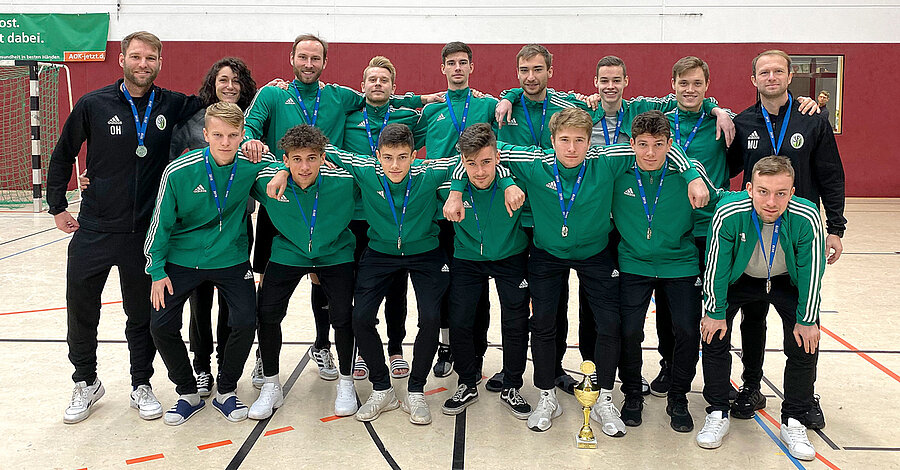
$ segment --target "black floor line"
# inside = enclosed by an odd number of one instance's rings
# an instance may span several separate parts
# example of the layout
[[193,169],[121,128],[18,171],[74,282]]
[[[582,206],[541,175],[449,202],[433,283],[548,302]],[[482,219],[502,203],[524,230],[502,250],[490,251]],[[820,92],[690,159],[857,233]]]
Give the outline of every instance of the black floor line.
[[855,446],[849,446],[842,449],[852,451],[881,451],[900,452],[900,447],[877,447]]
[[[362,422],[376,447],[382,455],[388,465],[395,470],[400,470],[399,466],[385,446],[379,435],[374,429],[374,427],[371,422]],[[357,402],[358,406],[363,405],[357,393]]]
[[[817,429],[813,431],[821,438],[826,442],[832,450],[841,450],[841,447],[836,444],[820,429]],[[763,374],[762,380],[775,392],[779,399],[784,400],[784,395],[780,389]],[[735,354],[740,358],[740,352]]]
[[0,242],[0,246],[20,240],[36,235],[57,229],[56,227],[52,227],[47,229],[36,232],[9,240],[2,242]]
[[464,470],[465,452],[466,430],[466,410],[464,409],[460,414],[456,415],[455,422],[454,441],[452,467],[453,470]]
[[[272,418],[278,410],[275,410],[270,418],[258,422],[228,465],[225,470],[235,470],[239,468],[248,454],[260,437]],[[286,398],[292,387],[297,380],[309,361],[308,351],[302,358],[296,366],[290,377],[283,386],[283,392]]]

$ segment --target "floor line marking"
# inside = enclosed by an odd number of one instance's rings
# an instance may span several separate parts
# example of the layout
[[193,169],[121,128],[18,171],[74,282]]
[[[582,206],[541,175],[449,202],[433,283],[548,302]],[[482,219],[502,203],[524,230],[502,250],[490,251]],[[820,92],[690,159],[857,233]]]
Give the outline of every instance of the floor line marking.
[[429,396],[438,393],[442,392],[447,391],[447,389],[443,387],[439,387],[439,388],[434,389],[424,392],[424,396]]
[[[776,427],[780,429],[780,424],[770,415],[763,409],[757,411]],[[838,467],[823,457],[820,453],[816,452],[816,458],[817,458],[830,468],[834,470],[840,470]]]
[[69,235],[62,238],[49,242],[30,248],[2,257],[0,257],[0,261],[31,251],[56,243],[60,241],[68,239],[72,237],[72,235]]
[[855,446],[844,447],[844,450],[857,451],[887,451],[896,452],[900,451],[900,447],[877,447]]
[[754,419],[757,423],[776,444],[797,468],[801,470],[805,470],[805,468],[796,458],[791,455],[789,451],[784,444],[762,420],[758,414],[754,414]]
[[[378,433],[374,429],[372,422],[366,421],[363,424],[374,444],[392,470],[400,470],[400,468],[390,453],[386,448]],[[357,405],[360,406],[362,405],[357,392]],[[356,353],[356,348],[354,348],[354,353]]]
[[320,419],[321,422],[325,423],[333,421],[344,418],[348,417],[346,416],[341,416],[334,415],[330,416],[321,418]]
[[[0,313],[0,316],[6,315],[10,315],[26,313],[32,313],[62,310],[66,309],[68,307],[59,307],[31,310],[16,311],[10,312],[4,312]],[[120,300],[118,301],[105,302],[100,305],[105,305],[118,304],[124,302]]]
[[455,417],[454,439],[453,443],[452,462],[452,470],[463,470],[465,461],[466,423],[467,417],[466,409],[463,409],[463,411]]
[[36,235],[50,231],[56,229],[56,227],[53,227],[46,229],[26,235],[22,236],[2,242],[0,242],[0,246],[20,240]]
[[225,440],[212,443],[200,445],[197,446],[198,450],[205,450],[224,446],[233,444],[232,440]]
[[130,465],[154,460],[163,459],[165,454],[159,453],[155,454],[136,458],[130,459],[125,460],[126,465]]
[[291,426],[286,426],[284,427],[283,427],[267,431],[263,434],[263,437],[267,437],[273,435],[290,431],[292,431],[295,429]]
[[865,353],[860,351],[854,346],[823,326],[819,328],[828,335],[852,351],[857,353],[861,357],[880,370],[900,383],[900,377],[895,373]]

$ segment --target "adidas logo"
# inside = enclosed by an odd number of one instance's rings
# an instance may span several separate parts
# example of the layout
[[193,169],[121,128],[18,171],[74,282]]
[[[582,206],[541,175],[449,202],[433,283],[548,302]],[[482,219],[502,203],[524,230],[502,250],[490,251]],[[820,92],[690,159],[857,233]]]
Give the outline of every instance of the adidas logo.
[[114,115],[108,122],[109,125],[120,125],[123,123],[122,122],[117,115]]
[[204,185],[200,184],[193,190],[193,193],[205,193],[208,191],[202,186]]
[[701,277],[698,276],[696,280],[694,285],[695,287],[699,287],[703,285]]
[[620,275],[619,271],[616,269],[614,269],[611,274],[611,278],[618,278]]
[[512,118],[512,119],[508,121],[507,125],[516,126],[517,126],[517,122],[515,118]]
[[283,193],[279,198],[278,201],[281,202],[290,202],[285,196]]
[[436,118],[435,122],[437,122],[445,119],[445,115],[442,113]]
[[293,98],[288,98],[285,102],[286,105],[294,105],[296,104]]
[[444,264],[442,268],[441,267],[441,272],[444,272],[449,273],[450,271],[450,270],[447,264]]
[[519,286],[520,289],[528,288],[529,284],[528,286],[527,280],[523,279]]
[[365,125],[365,121],[363,120],[364,121],[360,121],[360,123],[356,126],[362,128],[363,128],[367,127]]
[[384,199],[385,199],[385,195],[383,190],[379,190],[378,192],[377,190],[377,195],[378,194]]
[[743,232],[739,235],[742,242],[746,242],[746,236]]
[[635,197],[635,195],[633,189],[630,187],[624,191],[624,194],[631,197]]
[[759,136],[756,130],[754,130],[748,137],[748,139],[759,139]]
[[248,270],[244,276],[244,279],[247,280],[252,280],[254,277],[251,270]]
[[557,190],[557,187],[555,181],[548,182],[545,186],[555,191]]
[[472,206],[470,202],[468,201],[464,201],[463,204],[464,208],[472,208]]

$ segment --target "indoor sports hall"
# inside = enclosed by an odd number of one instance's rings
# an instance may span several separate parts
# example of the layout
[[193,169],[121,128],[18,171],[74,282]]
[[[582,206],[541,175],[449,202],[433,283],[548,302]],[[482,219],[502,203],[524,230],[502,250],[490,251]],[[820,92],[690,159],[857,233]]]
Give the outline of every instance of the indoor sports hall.
[[[694,2],[649,0],[631,4],[503,1],[488,5],[470,1],[454,5],[423,1],[371,4],[255,2],[55,2],[39,0],[8,4],[0,14],[0,274],[0,446],[3,469],[210,468],[303,468],[482,469],[695,468],[900,469],[900,412],[893,401],[900,391],[900,280],[900,151],[892,139],[897,127],[892,96],[900,87],[900,45],[895,23],[900,14],[899,4],[815,3],[738,5],[720,0]],[[618,438],[607,437],[592,420],[597,449],[576,449],[575,438],[583,423],[582,407],[574,397],[557,390],[562,413],[547,432],[533,432],[504,408],[497,394],[479,385],[479,400],[456,416],[441,414],[441,404],[457,390],[457,373],[441,378],[429,373],[424,393],[434,421],[417,427],[400,408],[367,423],[334,415],[335,383],[321,378],[309,354],[316,336],[310,304],[310,282],[304,279],[293,295],[282,326],[281,373],[285,403],[270,418],[230,423],[209,405],[181,426],[166,426],[161,419],[144,421],[130,405],[129,354],[118,271],[113,269],[103,289],[96,368],[106,392],[85,421],[65,425],[62,414],[71,400],[73,367],[68,358],[66,281],[68,250],[72,235],[57,228],[45,197],[49,158],[75,103],[86,94],[123,78],[118,60],[122,38],[139,29],[155,33],[163,42],[157,86],[193,95],[210,65],[226,55],[244,59],[260,89],[273,79],[292,80],[291,43],[298,34],[313,33],[330,42],[322,81],[359,90],[362,71],[374,55],[385,55],[396,65],[396,94],[442,92],[441,49],[449,41],[465,41],[473,49],[471,88],[496,97],[517,86],[516,53],[524,44],[541,43],[554,55],[549,87],[588,95],[599,92],[594,80],[598,58],[616,54],[628,64],[624,99],[672,93],[672,63],[687,54],[704,58],[710,69],[708,96],[737,114],[756,102],[758,92],[750,80],[752,57],[767,49],[782,49],[792,58],[792,96],[816,97],[824,89],[830,98],[826,110],[846,175],[845,231],[841,259],[825,268],[821,289],[821,331],[815,389],[828,426],[807,432],[817,454],[811,462],[793,458],[779,436],[786,359],[778,314],[769,311],[762,389],[768,405],[748,419],[733,418],[721,448],[703,450],[694,440],[706,414],[701,363],[687,395],[695,431],[681,434],[670,429],[665,397],[645,396],[642,424]],[[48,43],[55,29],[23,31],[24,17],[100,13],[102,51],[91,49],[56,60],[45,58],[38,33]],[[578,276],[569,275],[568,334],[563,367],[580,383]],[[491,282],[491,313],[482,373],[485,381],[502,368],[500,302]],[[646,316],[642,375],[650,382],[658,373],[655,297]],[[179,399],[162,360],[157,354],[151,384],[164,410]],[[84,147],[67,188],[68,209],[76,218],[83,206],[76,176],[85,170]],[[404,357],[411,362],[417,326],[416,296],[408,295]],[[259,395],[250,378],[254,363],[252,351],[235,392],[248,407]],[[741,386],[742,338],[734,322],[731,383]],[[538,403],[530,348],[521,393],[531,404]],[[355,380],[359,403],[373,391],[369,380]],[[407,380],[394,379],[397,397],[406,396]],[[612,399],[620,406],[624,398],[617,379]],[[386,338],[383,308],[377,330]],[[730,181],[732,190],[742,189],[739,175]],[[186,305],[182,334],[188,343]]]

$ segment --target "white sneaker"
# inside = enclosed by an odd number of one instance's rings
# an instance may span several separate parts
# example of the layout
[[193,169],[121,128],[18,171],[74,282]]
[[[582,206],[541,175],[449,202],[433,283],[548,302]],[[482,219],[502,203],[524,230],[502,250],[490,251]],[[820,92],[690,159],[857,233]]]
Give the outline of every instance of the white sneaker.
[[357,413],[358,407],[355,386],[352,376],[345,376],[340,379],[337,384],[337,392],[334,404],[334,411],[336,416],[349,416]]
[[321,349],[309,348],[309,357],[315,361],[317,365],[320,378],[330,381],[338,378],[339,372],[334,362],[333,356],[330,349],[325,348]]
[[534,431],[542,432],[547,430],[551,427],[553,419],[561,415],[563,411],[560,404],[557,399],[556,394],[554,389],[540,391],[540,399],[532,412],[528,418],[527,423],[528,428]]
[[625,435],[627,431],[625,425],[620,416],[620,412],[613,403],[611,390],[601,390],[598,400],[593,406],[589,417],[601,424],[602,431],[607,435],[613,437],[621,437]]
[[88,417],[90,413],[90,408],[104,395],[105,390],[98,378],[90,386],[84,381],[77,382],[74,387],[70,403],[64,414],[64,423],[69,424],[73,424],[82,421]]
[[720,447],[724,438],[728,433],[730,425],[728,418],[723,411],[713,411],[707,415],[704,426],[696,436],[697,443],[701,448],[712,449]]
[[145,420],[153,420],[161,417],[163,413],[162,406],[154,394],[150,385],[139,385],[131,394],[131,407],[139,410],[139,416]]
[[257,356],[255,365],[253,370],[251,374],[251,382],[253,386],[257,389],[261,389],[261,388],[265,382],[265,378],[263,368],[262,359]]
[[379,392],[374,390],[366,402],[358,410],[355,415],[357,420],[365,422],[376,420],[382,412],[396,409],[401,405],[397,399],[393,387]]
[[249,407],[248,418],[256,420],[262,420],[268,418],[273,414],[274,410],[281,407],[284,401],[283,391],[280,382],[267,382],[262,385],[258,399]]
[[402,410],[410,415],[410,422],[414,424],[426,425],[432,423],[432,417],[423,392],[408,392],[407,400],[401,403]]
[[800,460],[810,461],[815,459],[816,453],[815,449],[808,439],[807,428],[797,420],[793,418],[789,418],[787,423],[782,423],[779,435],[792,456]]

